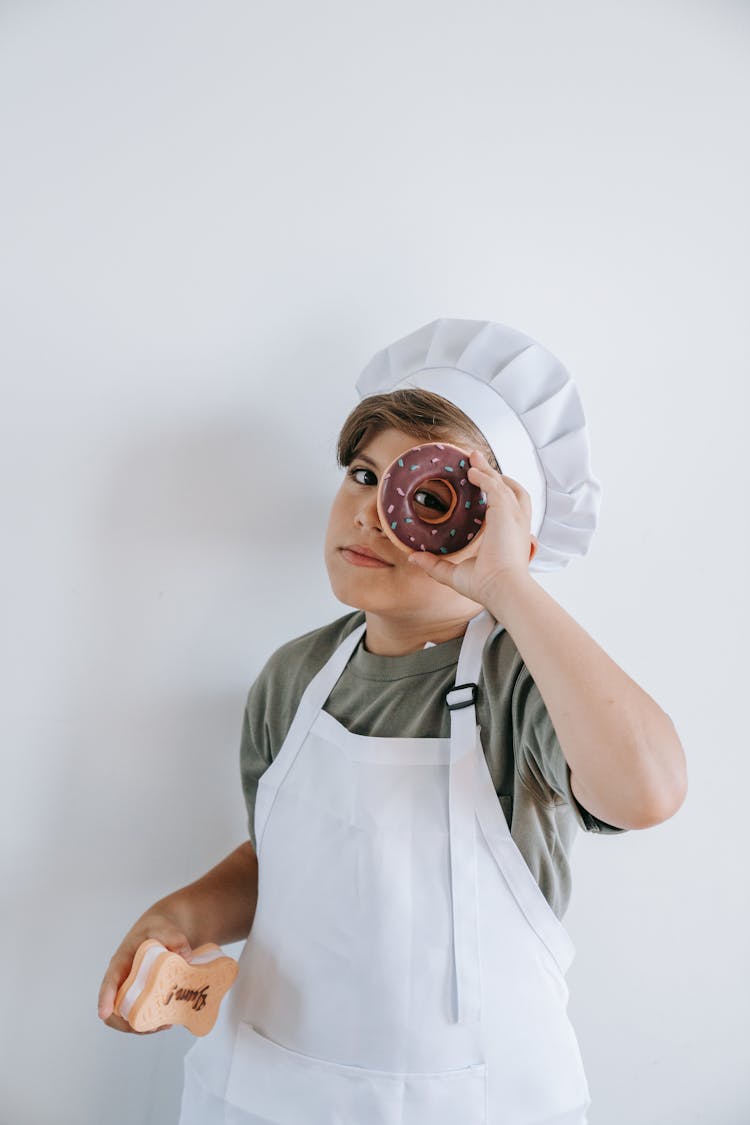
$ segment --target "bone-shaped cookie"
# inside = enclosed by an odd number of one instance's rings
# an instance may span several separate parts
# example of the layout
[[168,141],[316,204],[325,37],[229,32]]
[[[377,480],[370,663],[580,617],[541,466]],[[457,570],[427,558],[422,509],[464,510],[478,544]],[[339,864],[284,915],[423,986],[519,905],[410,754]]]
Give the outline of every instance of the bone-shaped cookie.
[[224,954],[219,946],[209,943],[194,949],[190,963],[154,939],[147,939],[136,951],[130,973],[119,989],[116,997],[114,1011],[129,1022],[136,1032],[149,1031],[167,1024],[181,1024],[198,1037],[207,1034],[214,1026],[222,999],[235,980],[238,969],[237,962]]

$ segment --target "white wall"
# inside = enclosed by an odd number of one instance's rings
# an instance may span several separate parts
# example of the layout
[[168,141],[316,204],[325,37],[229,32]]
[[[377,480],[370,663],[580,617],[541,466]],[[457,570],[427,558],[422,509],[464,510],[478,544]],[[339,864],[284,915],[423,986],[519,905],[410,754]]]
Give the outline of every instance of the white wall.
[[[750,1120],[747,1026],[748,883],[745,860],[747,607],[748,121],[750,13],[745,3],[484,0],[167,3],[24,0],[0,9],[2,380],[3,899],[2,1120],[10,1125],[165,1125],[174,1120],[187,1033],[121,1037],[96,1020],[96,992],[109,955],[132,920],[151,900],[206,869],[244,837],[237,754],[245,691],[271,649],[345,611],[329,592],[320,550],[328,504],[339,477],[332,457],[337,428],[354,402],[353,380],[375,350],[437,316],[488,318],[518,326],[561,356],[579,385],[590,423],[594,468],[605,486],[601,522],[589,556],[543,584],[674,718],[689,757],[691,792],[678,817],[648,832],[577,839],[575,897],[565,921],[579,949],[568,982],[593,1096],[591,1125],[739,1125]],[[258,532],[277,501],[283,508],[264,547]]]

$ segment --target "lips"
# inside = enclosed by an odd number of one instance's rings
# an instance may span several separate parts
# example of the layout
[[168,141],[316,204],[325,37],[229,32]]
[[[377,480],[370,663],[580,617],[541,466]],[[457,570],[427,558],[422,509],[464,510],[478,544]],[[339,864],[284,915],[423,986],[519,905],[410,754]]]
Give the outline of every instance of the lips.
[[381,562],[386,562],[386,560],[372,550],[364,546],[354,544],[345,546],[343,549],[362,555],[369,558],[375,559]]
[[341,554],[346,560],[354,565],[374,567],[374,568],[387,567],[394,565],[388,562],[371,549],[358,544],[353,544],[341,548]]

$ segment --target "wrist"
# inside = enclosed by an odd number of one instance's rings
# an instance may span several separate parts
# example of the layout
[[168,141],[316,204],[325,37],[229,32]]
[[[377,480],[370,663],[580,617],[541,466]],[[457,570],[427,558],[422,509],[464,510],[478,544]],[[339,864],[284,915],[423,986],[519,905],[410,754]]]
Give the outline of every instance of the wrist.
[[527,569],[508,572],[496,580],[488,590],[483,602],[486,608],[496,620],[510,630],[510,624],[515,615],[526,600],[538,587],[536,582]]
[[221,945],[246,938],[252,923],[257,902],[258,886],[258,862],[252,845],[249,841],[239,847],[213,868],[192,883],[164,897],[152,909],[167,913],[179,925],[194,947],[209,942]]
[[144,914],[141,920],[145,921],[157,918],[166,920],[184,934],[192,946],[200,944],[195,935],[195,910],[191,908],[191,897],[189,893],[190,888],[186,887],[171,893],[154,903]]

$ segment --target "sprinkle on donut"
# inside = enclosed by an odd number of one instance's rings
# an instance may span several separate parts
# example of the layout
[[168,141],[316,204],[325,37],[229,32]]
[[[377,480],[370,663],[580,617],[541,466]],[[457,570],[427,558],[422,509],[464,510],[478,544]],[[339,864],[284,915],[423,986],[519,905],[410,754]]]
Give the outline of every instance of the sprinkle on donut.
[[411,448],[393,462],[382,477],[378,491],[378,510],[385,533],[401,548],[410,551],[417,549],[437,554],[454,554],[466,547],[479,533],[483,526],[486,513],[486,495],[468,481],[469,455],[461,449],[446,443],[430,443]]

